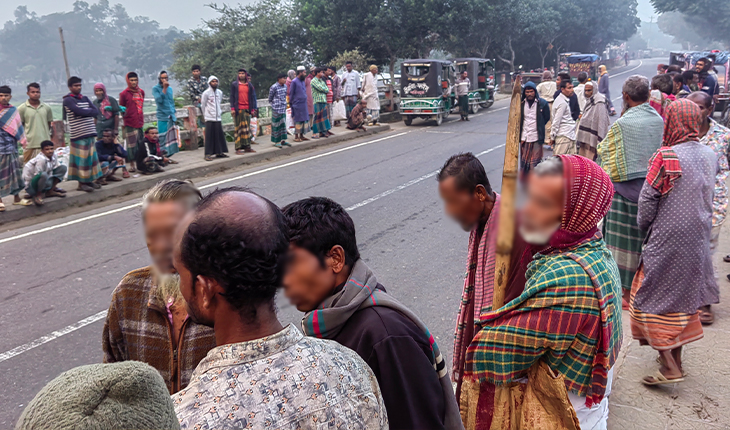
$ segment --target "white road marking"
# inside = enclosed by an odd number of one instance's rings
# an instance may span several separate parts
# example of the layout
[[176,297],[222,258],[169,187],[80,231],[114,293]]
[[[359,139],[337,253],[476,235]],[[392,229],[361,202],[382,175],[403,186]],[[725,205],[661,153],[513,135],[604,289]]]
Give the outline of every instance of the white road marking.
[[[274,166],[219,181],[199,187],[201,190],[221,185],[230,182],[291,166],[338,153],[401,136],[414,131],[419,131],[414,129],[414,130],[403,132],[373,140],[364,142],[354,145],[323,153],[279,165]],[[65,227],[73,225],[90,220],[135,208],[141,206],[141,202],[137,202],[126,206],[92,215],[83,217],[70,221],[17,235],[2,239],[0,239],[0,244],[2,244]]]
[[620,75],[628,73],[639,68],[643,65],[643,61],[641,60],[640,59],[639,65],[633,68],[613,75],[608,75],[611,76],[620,76]]
[[[78,330],[88,325],[106,318],[107,310],[104,310],[66,327],[0,354],[0,362],[10,359],[66,335]],[[345,209],[351,211],[364,206],[396,192],[404,189],[416,184],[437,174],[440,170],[436,170],[372,197]],[[274,170],[273,166],[272,168],[262,170],[211,184],[204,186],[207,188],[238,179],[243,178],[266,171]],[[506,146],[502,144],[476,154],[476,158]],[[303,159],[276,167],[278,168],[302,162],[308,159]],[[314,157],[327,155],[347,149],[342,147],[342,149],[319,155]],[[356,146],[361,146],[365,144],[386,139],[385,137],[377,140],[362,143]],[[115,211],[119,211],[140,205],[136,204],[129,207],[120,208]]]

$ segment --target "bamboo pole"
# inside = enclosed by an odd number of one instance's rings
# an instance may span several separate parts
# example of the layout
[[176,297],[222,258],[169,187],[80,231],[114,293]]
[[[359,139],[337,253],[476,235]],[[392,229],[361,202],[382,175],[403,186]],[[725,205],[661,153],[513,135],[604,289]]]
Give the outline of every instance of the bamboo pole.
[[60,38],[63,56],[67,78],[67,80],[70,79],[70,71],[68,63],[66,49],[62,26],[58,28],[59,32]]
[[517,184],[520,140],[521,100],[521,78],[517,75],[512,93],[509,112],[502,182],[499,224],[496,247],[495,276],[492,309],[495,310],[503,306],[506,288],[509,277],[510,256],[513,248],[515,224],[515,207]]

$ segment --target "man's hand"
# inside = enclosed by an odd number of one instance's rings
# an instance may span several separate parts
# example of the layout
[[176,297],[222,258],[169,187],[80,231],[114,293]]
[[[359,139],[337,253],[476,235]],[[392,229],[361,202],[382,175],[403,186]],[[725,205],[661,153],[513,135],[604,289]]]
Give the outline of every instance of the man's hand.
[[168,163],[170,161],[169,158],[165,157],[163,157],[163,161],[164,163]]
[[114,158],[117,162],[118,163],[123,163],[124,161],[124,159],[122,157],[118,156],[114,156]]

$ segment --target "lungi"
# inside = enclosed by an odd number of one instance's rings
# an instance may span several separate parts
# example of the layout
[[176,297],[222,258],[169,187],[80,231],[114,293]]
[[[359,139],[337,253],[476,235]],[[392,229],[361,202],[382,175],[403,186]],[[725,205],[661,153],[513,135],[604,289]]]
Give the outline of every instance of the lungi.
[[597,148],[585,143],[577,143],[578,155],[582,156],[591,160],[595,161],[597,157]]
[[577,154],[577,150],[575,140],[571,140],[570,138],[563,136],[556,136],[554,145],[553,146],[553,154],[556,155],[573,154]]
[[162,120],[158,119],[159,144],[161,149],[166,152],[168,158],[174,154],[179,152],[179,143],[177,140],[177,135],[175,141],[171,141],[168,136],[168,132],[171,128],[175,126],[175,121],[169,116],[167,120]]
[[639,229],[637,222],[638,204],[630,201],[619,194],[615,193],[612,202],[611,207],[605,218],[603,229],[604,240],[607,247],[611,252],[618,267],[623,289],[630,289],[640,261],[642,246],[646,233]]
[[[137,149],[137,145],[142,143],[144,138],[143,128],[136,128],[125,126],[123,128],[123,136],[126,142],[127,148],[127,161],[134,162],[136,158]],[[160,139],[164,138],[163,137],[162,133],[160,133]],[[158,127],[158,132],[160,131]]]
[[295,134],[303,135],[304,134],[309,132],[310,131],[309,122],[305,121],[300,121],[302,122],[295,122]]
[[354,96],[344,96],[343,99],[345,105],[347,118],[349,119],[351,112],[353,109],[357,104],[357,100],[358,96],[356,95],[352,95]]
[[204,146],[205,150],[204,155],[217,155],[228,152],[228,149],[225,134],[223,130],[221,121],[205,121],[205,142]]
[[286,113],[278,114],[272,111],[271,128],[271,142],[278,143],[286,140],[287,136],[286,123]]
[[543,155],[543,145],[536,141],[534,142],[521,142],[520,147],[520,177],[525,178],[534,167],[542,161]]
[[22,176],[22,168],[17,151],[12,153],[0,155],[0,198],[9,195],[16,195],[26,187]]
[[371,122],[373,123],[377,123],[379,119],[380,115],[380,110],[379,108],[377,109],[367,109],[367,114],[372,117]]
[[102,172],[95,147],[95,137],[83,138],[85,139],[71,140],[68,173],[67,180],[76,180],[81,183],[90,183],[102,176]]
[[469,96],[467,95],[462,95],[458,97],[458,100],[459,110],[461,118],[466,118],[468,117],[469,105]]
[[314,108],[314,118],[312,128],[313,133],[326,133],[331,127],[329,118],[329,114],[326,103],[315,103]]
[[630,303],[631,329],[633,338],[639,340],[641,345],[648,345],[657,350],[671,350],[700,339],[703,337],[703,331],[698,312],[691,314],[677,312],[660,315],[645,313],[634,307],[634,299],[637,292],[642,286],[644,278],[643,264],[637,272],[633,280]]
[[252,139],[250,123],[250,111],[242,109],[238,111],[234,118],[235,128],[235,150],[250,149],[251,147]]
[[68,167],[64,165],[60,165],[53,169],[50,175],[44,171],[37,174],[31,179],[29,184],[27,184],[26,192],[32,197],[50,190],[53,186],[53,179],[57,179],[59,182],[63,181],[65,175]]

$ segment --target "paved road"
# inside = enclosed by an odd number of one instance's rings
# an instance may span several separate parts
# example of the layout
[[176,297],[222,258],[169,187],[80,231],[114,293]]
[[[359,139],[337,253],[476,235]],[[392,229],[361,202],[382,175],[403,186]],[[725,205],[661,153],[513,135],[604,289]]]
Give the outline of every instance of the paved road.
[[[347,207],[356,224],[361,254],[390,292],[423,318],[450,357],[454,322],[463,280],[468,235],[443,215],[434,176],[436,171],[451,154],[464,151],[479,153],[495,190],[500,188],[508,101],[499,101],[489,110],[482,110],[467,123],[451,120],[438,127],[419,121],[411,127],[397,127],[392,132],[307,153],[200,182],[208,190],[217,186],[244,185],[282,205],[307,196],[328,196]],[[138,200],[131,201],[0,234],[0,271],[3,280],[0,296],[0,428],[11,428],[23,408],[41,387],[61,372],[79,365],[100,362],[103,319],[113,289],[126,272],[150,263],[141,228]],[[283,321],[298,324],[301,315],[283,300],[279,300],[280,316]],[[634,64],[625,69],[652,75],[656,63]],[[614,98],[620,96],[621,77],[615,72],[611,90]]]

